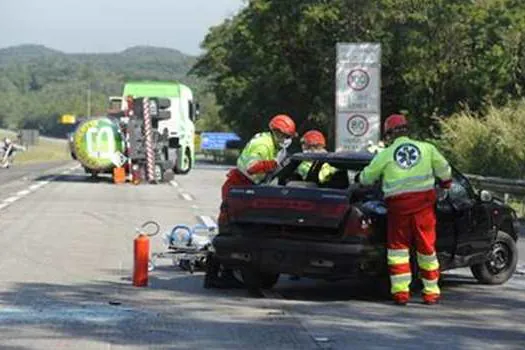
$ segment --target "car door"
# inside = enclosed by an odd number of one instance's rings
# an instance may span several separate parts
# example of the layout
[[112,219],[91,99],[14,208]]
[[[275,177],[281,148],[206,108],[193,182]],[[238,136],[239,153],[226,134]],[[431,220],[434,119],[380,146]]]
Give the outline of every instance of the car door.
[[438,253],[440,264],[444,267],[450,263],[451,263],[455,252],[457,243],[456,238],[455,211],[450,201],[438,195],[438,199],[436,205],[436,218],[437,222],[436,227],[436,249]]
[[455,236],[456,242],[455,257],[458,262],[466,263],[470,260],[484,254],[491,243],[493,237],[493,233],[491,229],[492,225],[490,210],[487,205],[481,202],[466,177],[465,177],[455,170],[452,184],[448,196],[447,201],[452,207],[454,211]]

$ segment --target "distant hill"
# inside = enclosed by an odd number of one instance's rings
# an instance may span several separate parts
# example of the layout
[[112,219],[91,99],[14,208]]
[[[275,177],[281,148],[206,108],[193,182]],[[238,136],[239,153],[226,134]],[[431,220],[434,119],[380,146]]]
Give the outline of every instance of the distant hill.
[[196,60],[194,56],[187,55],[175,49],[146,46],[136,46],[117,53],[68,54],[39,45],[22,45],[0,49],[0,126],[19,127],[38,127],[44,133],[53,134],[52,129],[56,116],[64,113],[87,114],[87,89],[91,86],[91,114],[102,113],[106,110],[108,96],[121,94],[123,82],[127,80],[176,80],[188,84],[197,92],[202,91],[204,86],[203,81],[186,75]]
[[31,60],[45,57],[54,56],[65,55],[62,52],[52,49],[46,47],[41,45],[21,45],[0,49],[0,66],[8,64],[14,62],[26,62]]
[[74,67],[82,65],[96,71],[106,71],[123,75],[123,79],[129,76],[134,79],[143,77],[153,79],[157,78],[174,79],[184,77],[195,61],[196,57],[188,55],[174,49],[145,46],[136,46],[117,53],[79,54],[68,54],[39,45],[22,45],[18,46],[0,49],[0,69],[15,65],[28,65],[33,66],[49,64],[50,61],[59,61]]

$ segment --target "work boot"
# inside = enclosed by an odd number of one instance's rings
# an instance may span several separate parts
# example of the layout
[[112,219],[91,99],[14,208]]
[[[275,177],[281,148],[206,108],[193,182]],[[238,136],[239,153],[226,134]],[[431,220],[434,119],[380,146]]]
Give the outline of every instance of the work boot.
[[408,302],[410,298],[410,296],[409,292],[398,292],[393,295],[393,298],[394,302],[396,305],[405,306]]

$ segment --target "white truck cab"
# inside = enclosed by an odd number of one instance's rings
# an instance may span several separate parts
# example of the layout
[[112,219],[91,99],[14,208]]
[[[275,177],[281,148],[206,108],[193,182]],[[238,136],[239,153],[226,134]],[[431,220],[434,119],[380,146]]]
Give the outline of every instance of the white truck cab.
[[161,81],[135,81],[125,83],[123,91],[123,96],[113,96],[109,98],[110,105],[110,109],[114,110],[118,109],[123,110],[127,109],[127,97],[131,96],[135,98],[144,97],[155,98],[165,98],[170,100],[170,106],[163,110],[169,111],[171,116],[169,119],[159,121],[158,126],[158,130],[161,134],[166,129],[169,136],[170,144],[170,151],[176,158],[175,172],[182,174],[188,173],[194,165],[195,159],[195,148],[194,144],[195,132],[195,127],[194,122],[197,120],[199,112],[199,105],[195,103],[192,90],[187,86],[177,82]]

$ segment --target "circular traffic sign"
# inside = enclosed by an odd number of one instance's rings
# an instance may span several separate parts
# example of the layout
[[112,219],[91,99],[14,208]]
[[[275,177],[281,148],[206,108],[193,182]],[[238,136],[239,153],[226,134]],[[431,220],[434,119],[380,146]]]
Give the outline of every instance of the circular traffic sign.
[[361,69],[353,69],[348,75],[347,80],[348,86],[352,89],[357,91],[361,91],[365,89],[369,84],[370,80],[370,78],[369,74],[365,71]]
[[368,132],[369,128],[369,123],[366,117],[362,115],[356,114],[350,117],[347,121],[347,128],[348,132],[354,136],[362,136],[366,134]]

